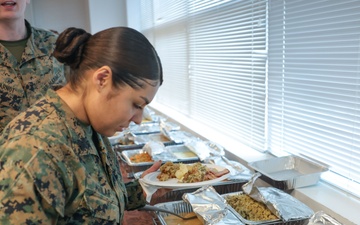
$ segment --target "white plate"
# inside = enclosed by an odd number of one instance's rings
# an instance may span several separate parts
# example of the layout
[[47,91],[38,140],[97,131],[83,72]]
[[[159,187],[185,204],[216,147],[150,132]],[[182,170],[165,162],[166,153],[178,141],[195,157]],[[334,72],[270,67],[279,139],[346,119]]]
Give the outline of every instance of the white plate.
[[[160,171],[155,171],[157,172],[150,173],[146,175],[143,179],[144,182],[151,185],[159,187],[167,188],[171,189],[188,188],[195,188],[213,184],[224,180],[230,176],[230,172],[218,178],[201,182],[187,183],[179,183],[177,178],[170,179],[166,181],[160,181],[156,178],[160,173]],[[226,169],[226,168],[217,165],[211,164],[201,164],[210,168],[214,168],[218,170],[219,171]]]

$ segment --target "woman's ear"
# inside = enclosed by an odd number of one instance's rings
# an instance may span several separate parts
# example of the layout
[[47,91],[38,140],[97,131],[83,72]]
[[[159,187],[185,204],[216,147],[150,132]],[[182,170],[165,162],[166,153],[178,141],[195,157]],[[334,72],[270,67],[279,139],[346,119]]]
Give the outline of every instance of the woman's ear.
[[111,87],[112,83],[112,73],[111,68],[107,66],[103,66],[96,70],[93,75],[93,81],[98,91],[100,91],[106,87],[108,86]]

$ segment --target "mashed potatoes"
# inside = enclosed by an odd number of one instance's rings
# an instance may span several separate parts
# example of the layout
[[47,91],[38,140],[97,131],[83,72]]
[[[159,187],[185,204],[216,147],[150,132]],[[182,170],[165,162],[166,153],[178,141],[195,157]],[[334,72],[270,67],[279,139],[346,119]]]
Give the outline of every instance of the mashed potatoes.
[[182,180],[184,176],[188,171],[188,166],[184,164],[180,163],[179,166],[178,170],[175,173],[175,175],[178,180]]

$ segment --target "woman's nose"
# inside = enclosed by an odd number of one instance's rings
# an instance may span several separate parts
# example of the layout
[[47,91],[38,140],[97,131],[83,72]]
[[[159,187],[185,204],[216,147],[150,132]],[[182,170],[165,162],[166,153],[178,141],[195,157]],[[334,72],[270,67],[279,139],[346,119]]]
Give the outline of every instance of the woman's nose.
[[139,113],[137,113],[133,116],[132,121],[137,124],[139,125],[140,123],[141,125],[143,113],[141,112]]

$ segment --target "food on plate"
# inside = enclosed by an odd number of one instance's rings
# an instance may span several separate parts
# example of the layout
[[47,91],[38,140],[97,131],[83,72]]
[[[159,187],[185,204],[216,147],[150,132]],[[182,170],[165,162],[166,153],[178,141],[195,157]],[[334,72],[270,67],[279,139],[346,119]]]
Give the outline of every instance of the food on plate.
[[160,174],[156,177],[161,181],[165,181],[174,178],[176,178],[176,176],[175,174],[178,169],[179,171],[180,165],[182,163],[175,164],[172,162],[168,161],[159,168],[160,170]]
[[175,163],[171,162],[167,162],[160,167],[160,174],[156,177],[161,181],[165,181],[173,178],[177,178],[179,182],[184,183],[189,183],[200,182],[215,179],[229,173],[229,170],[225,169],[221,171],[219,171],[214,168],[210,168],[204,165],[199,162],[192,164]]
[[[167,215],[169,216],[164,217],[164,219],[167,225],[168,224],[185,225],[203,225],[203,223],[197,218],[196,218],[185,220],[176,216],[169,214],[171,215]],[[184,217],[190,217],[196,214],[192,212],[190,213],[183,213],[179,214],[182,215]]]
[[189,170],[188,169],[188,165],[181,163],[177,165],[179,165],[179,167],[177,171],[176,169],[175,176],[178,180],[181,180]]
[[232,195],[225,197],[226,200],[228,204],[240,214],[244,219],[252,221],[277,220],[278,219],[276,215],[275,215],[268,209],[264,203],[256,201],[249,196],[245,194],[238,194],[236,195]]
[[147,152],[140,152],[142,153],[138,153],[130,157],[130,161],[134,163],[147,162],[151,162],[155,161],[153,160],[151,155]]

